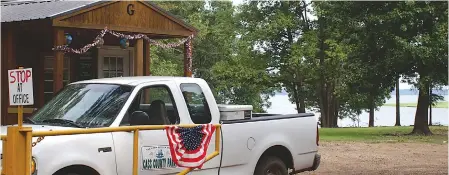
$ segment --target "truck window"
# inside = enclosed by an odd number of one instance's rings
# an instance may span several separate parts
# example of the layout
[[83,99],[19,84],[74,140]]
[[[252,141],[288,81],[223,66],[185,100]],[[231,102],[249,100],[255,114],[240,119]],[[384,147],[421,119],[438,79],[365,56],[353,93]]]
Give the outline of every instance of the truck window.
[[192,120],[195,124],[203,124],[210,123],[211,121],[211,114],[209,108],[209,106],[202,90],[197,84],[189,83],[185,83],[187,84],[181,84],[181,90],[187,106],[188,108],[189,113]]
[[106,84],[74,84],[67,86],[52,99],[41,108],[38,112],[33,115],[32,119],[37,123],[60,125],[66,125],[71,122],[84,127],[107,127],[113,122],[127,100],[133,88],[129,86]]
[[133,112],[137,111],[141,111],[145,112],[149,115],[150,119],[150,125],[166,125],[175,124],[179,123],[179,117],[178,112],[171,93],[168,87],[161,85],[157,86],[151,86],[141,89],[139,93],[135,98],[130,106],[126,115],[122,121],[121,125],[129,125],[129,117]]

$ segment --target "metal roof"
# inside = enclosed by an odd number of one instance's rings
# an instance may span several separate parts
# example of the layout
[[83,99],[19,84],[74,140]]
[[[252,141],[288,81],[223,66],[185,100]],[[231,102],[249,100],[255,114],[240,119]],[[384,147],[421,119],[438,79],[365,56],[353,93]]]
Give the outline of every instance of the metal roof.
[[8,22],[29,20],[42,19],[52,17],[84,7],[89,6],[99,1],[56,1],[10,1],[1,3],[1,22]]
[[[87,0],[89,1],[81,0],[78,1],[68,0],[9,0],[1,0],[1,22],[8,22],[21,21],[51,18],[71,13],[72,12],[77,11],[99,4],[104,3],[109,1],[99,0]],[[159,7],[155,4],[151,2],[144,0],[144,2],[156,8],[162,12],[174,18],[175,22],[182,24],[194,31],[199,31],[195,27],[178,18],[172,14]]]

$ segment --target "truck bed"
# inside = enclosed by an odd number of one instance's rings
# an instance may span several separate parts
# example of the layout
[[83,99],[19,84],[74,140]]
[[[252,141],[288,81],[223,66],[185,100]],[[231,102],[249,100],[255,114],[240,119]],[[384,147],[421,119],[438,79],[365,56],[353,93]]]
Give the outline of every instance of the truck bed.
[[203,169],[211,168],[220,163],[222,158],[221,169],[221,174],[253,174],[254,168],[264,152],[270,148],[281,147],[289,151],[280,151],[275,154],[283,157],[290,157],[293,161],[292,169],[300,170],[312,167],[318,148],[316,142],[316,123],[317,121],[313,113],[285,114],[253,113],[252,118],[231,120],[221,120],[222,126],[222,141],[220,159],[212,159]]

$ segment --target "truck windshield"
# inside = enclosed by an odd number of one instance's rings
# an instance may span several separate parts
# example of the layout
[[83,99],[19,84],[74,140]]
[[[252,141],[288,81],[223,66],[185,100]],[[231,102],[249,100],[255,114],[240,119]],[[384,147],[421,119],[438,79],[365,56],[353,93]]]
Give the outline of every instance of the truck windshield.
[[133,88],[129,86],[106,84],[73,84],[67,86],[33,115],[31,119],[32,123],[39,124],[58,125],[76,127],[104,127],[110,125],[115,119],[127,100]]

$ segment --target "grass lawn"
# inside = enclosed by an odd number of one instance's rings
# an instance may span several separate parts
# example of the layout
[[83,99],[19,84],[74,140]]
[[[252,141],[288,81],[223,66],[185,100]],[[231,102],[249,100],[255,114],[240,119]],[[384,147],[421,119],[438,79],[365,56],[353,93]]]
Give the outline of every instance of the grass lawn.
[[423,142],[447,144],[448,136],[448,126],[431,126],[430,129],[434,135],[430,136],[405,135],[413,130],[413,126],[404,126],[402,127],[382,127],[360,128],[319,128],[320,137],[320,141],[353,141],[376,142]]
[[[448,102],[446,101],[442,101],[444,102],[437,102],[435,106],[432,107],[434,108],[448,108]],[[400,103],[400,107],[416,107],[417,105],[417,103]],[[396,106],[396,104],[395,103],[392,103],[388,104],[384,104],[384,106]]]

